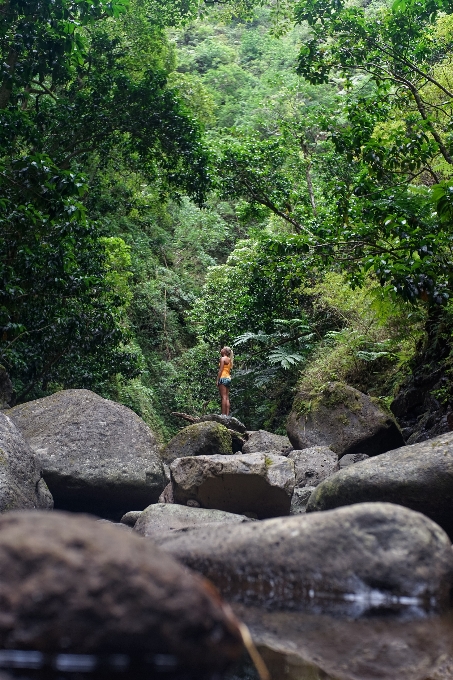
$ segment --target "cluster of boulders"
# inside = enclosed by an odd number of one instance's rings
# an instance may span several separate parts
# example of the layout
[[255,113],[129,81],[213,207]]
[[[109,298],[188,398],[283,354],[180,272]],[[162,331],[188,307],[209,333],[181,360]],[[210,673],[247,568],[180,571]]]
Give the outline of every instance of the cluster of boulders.
[[[51,501],[45,485],[50,489],[56,508],[72,511],[85,511],[117,522],[129,510],[138,511],[157,501],[239,514],[259,519],[305,512],[311,494],[320,484],[345,467],[403,444],[401,434],[391,415],[367,396],[345,385],[331,382],[320,395],[298,394],[288,425],[288,437],[263,431],[247,431],[244,425],[232,417],[209,415],[184,428],[162,449],[149,427],[129,409],[86,390],[65,390],[45,398],[19,405],[4,412],[9,420],[9,431],[16,425],[24,454],[22,458],[27,474],[42,475],[42,480],[35,484],[36,507],[46,507]],[[5,481],[4,509],[31,506],[12,502],[8,494],[19,493],[12,482]],[[35,467],[28,461],[34,452]],[[14,468],[10,460],[8,475]]]
[[[262,431],[249,431],[236,418],[209,414],[184,428],[163,448],[149,427],[129,409],[86,390],[68,390],[0,412],[0,513],[0,646],[55,652],[150,654],[172,654],[178,664],[195,669],[201,679],[205,669],[221,671],[242,654],[242,634],[236,618],[212,586],[247,620],[247,610],[298,612],[312,605],[325,611],[331,605],[357,616],[370,610],[411,606],[417,610],[448,604],[453,583],[453,553],[448,535],[453,537],[453,432],[407,447],[392,415],[375,400],[344,384],[330,382],[320,394],[298,393],[285,436]],[[54,505],[60,512],[48,512]]]

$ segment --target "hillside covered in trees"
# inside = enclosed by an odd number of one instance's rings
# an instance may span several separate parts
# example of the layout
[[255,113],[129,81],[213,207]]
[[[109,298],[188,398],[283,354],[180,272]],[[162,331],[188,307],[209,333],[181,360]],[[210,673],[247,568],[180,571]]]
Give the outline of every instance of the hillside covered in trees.
[[[4,0],[0,2],[0,273],[0,361],[12,379],[17,404],[67,388],[87,388],[132,407],[165,441],[179,428],[172,411],[198,414],[218,409],[216,379],[219,348],[226,343],[235,349],[235,374],[231,393],[233,413],[251,428],[283,432],[297,386],[315,391],[328,381],[342,380],[390,406],[394,399],[422,382],[430,400],[418,405],[417,418],[432,412],[448,414],[452,397],[453,272],[451,268],[453,228],[453,5],[447,0],[241,0],[222,3],[185,0]],[[405,406],[397,414],[404,426]]]

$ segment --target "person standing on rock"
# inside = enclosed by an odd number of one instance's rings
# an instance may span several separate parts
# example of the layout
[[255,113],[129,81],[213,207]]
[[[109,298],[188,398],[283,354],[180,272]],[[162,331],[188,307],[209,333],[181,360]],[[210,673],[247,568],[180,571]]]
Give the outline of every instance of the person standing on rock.
[[217,384],[221,398],[221,411],[222,415],[229,415],[230,408],[229,391],[231,380],[231,370],[233,367],[234,355],[232,349],[226,346],[221,349],[220,353],[221,357],[219,363],[219,369],[217,377]]

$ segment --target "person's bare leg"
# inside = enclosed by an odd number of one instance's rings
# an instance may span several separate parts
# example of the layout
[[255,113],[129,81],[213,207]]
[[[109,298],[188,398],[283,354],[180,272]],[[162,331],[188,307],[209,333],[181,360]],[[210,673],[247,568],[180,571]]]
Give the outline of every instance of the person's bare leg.
[[219,385],[219,390],[221,397],[221,411],[222,415],[228,415],[229,413],[229,401],[228,394],[229,388],[222,384]]
[[225,415],[229,416],[230,408],[229,390],[229,386],[224,389],[226,390],[225,403]]

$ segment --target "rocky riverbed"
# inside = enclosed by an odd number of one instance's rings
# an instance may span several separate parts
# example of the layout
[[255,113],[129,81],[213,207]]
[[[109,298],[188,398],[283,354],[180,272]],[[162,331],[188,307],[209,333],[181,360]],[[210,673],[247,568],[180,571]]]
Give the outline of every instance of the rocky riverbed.
[[258,671],[245,659],[246,623],[275,680],[282,678],[366,680],[451,680],[453,627],[449,613],[453,588],[453,564],[451,507],[453,499],[453,432],[410,446],[402,446],[398,427],[391,415],[353,389],[333,383],[310,408],[300,404],[289,420],[288,437],[263,431],[251,432],[234,418],[211,415],[183,429],[163,449],[148,426],[128,409],[86,390],[69,390],[0,412],[0,680],[15,676],[84,677],[145,677],[253,679]]

